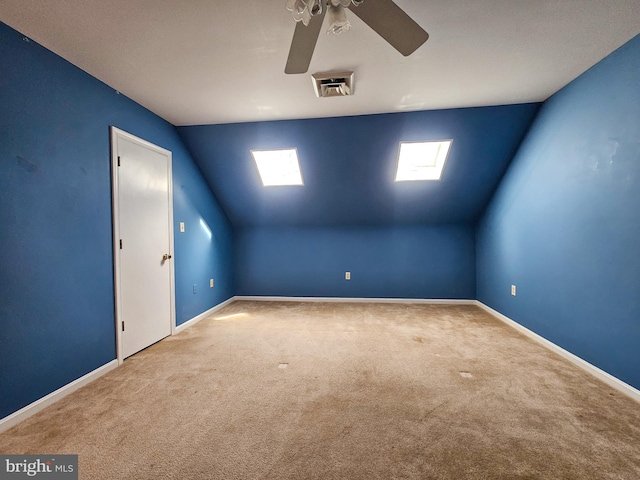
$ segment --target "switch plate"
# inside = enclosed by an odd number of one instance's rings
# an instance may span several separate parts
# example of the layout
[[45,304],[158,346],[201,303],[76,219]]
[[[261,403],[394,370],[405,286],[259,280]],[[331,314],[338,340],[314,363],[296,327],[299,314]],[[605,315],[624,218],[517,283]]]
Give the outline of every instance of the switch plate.
[[211,289],[212,288],[214,287],[214,279],[210,279],[209,285]]
[[179,225],[180,232],[183,233],[185,232],[185,226],[184,222],[180,222]]
[[197,284],[193,284],[193,294],[197,294]]
[[351,278],[351,272],[347,272],[349,271],[345,272],[345,280],[350,280]]
[[511,294],[512,296],[516,296],[516,287],[515,285],[511,285]]

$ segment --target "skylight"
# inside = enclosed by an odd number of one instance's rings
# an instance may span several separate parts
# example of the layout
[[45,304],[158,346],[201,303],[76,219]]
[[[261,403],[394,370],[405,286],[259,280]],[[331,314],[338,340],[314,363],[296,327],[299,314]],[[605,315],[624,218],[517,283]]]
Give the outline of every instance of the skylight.
[[398,166],[395,181],[409,181],[440,180],[441,176],[448,154],[452,140],[444,140],[446,141],[428,142],[401,142],[399,151]]
[[264,186],[278,186],[303,185],[303,182],[296,149],[281,149],[279,150],[251,150]]

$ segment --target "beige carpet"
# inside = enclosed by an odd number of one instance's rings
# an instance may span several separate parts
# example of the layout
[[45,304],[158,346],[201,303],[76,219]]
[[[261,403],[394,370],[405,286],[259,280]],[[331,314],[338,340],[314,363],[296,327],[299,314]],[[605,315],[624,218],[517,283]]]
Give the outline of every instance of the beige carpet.
[[551,479],[640,479],[640,406],[473,306],[432,306],[376,304],[322,304],[235,302],[212,317],[126,360],[124,365],[1,435],[0,453],[78,453],[82,479],[481,479],[510,478]]

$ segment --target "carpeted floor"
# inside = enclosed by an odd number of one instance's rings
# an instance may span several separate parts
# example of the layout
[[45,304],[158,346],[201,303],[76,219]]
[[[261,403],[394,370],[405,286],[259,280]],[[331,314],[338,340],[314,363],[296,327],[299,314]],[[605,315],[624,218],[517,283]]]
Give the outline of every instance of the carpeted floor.
[[78,453],[81,479],[504,479],[640,479],[640,405],[491,317],[478,307],[377,304],[287,303],[235,302],[214,316],[127,359],[124,365],[1,435],[0,453]]

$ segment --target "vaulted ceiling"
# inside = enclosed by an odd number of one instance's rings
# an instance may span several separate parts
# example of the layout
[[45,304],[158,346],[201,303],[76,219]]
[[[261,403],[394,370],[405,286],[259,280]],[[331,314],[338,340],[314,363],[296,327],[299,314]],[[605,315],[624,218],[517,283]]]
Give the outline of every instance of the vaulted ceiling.
[[430,33],[430,39],[411,56],[404,58],[354,15],[347,12],[353,28],[339,36],[321,34],[308,73],[346,69],[355,71],[356,88],[354,97],[328,100],[315,98],[309,75],[284,75],[284,69],[295,26],[291,13],[285,9],[286,0],[243,1],[239,0],[81,0],[1,0],[0,11],[1,20],[176,125],[186,125],[337,116],[492,105],[542,101],[631,38],[640,32],[640,0],[396,0],[397,4]]
[[[174,124],[235,227],[269,225],[363,225],[474,222],[485,207],[543,100],[640,32],[640,0],[547,0],[506,2],[502,0],[396,0],[397,4],[430,33],[430,39],[411,56],[403,57],[351,13],[352,29],[338,37],[321,34],[309,71],[354,70],[355,96],[319,99],[314,96],[310,76],[283,74],[295,23],[283,0],[248,2],[236,0],[194,0],[181,3],[169,0],[3,0],[0,4],[1,20]],[[455,140],[441,181],[393,183],[399,141]],[[297,147],[305,181],[304,187],[263,188],[249,149],[288,148]]]
[[[517,105],[319,119],[182,127],[179,133],[196,160],[233,224],[240,227],[273,225],[306,226],[362,225],[475,222],[487,203],[537,111],[540,104]],[[394,182],[399,144],[403,141],[433,141],[453,138],[453,143],[440,181]],[[249,149],[279,149],[297,147],[305,186],[263,187]]]

